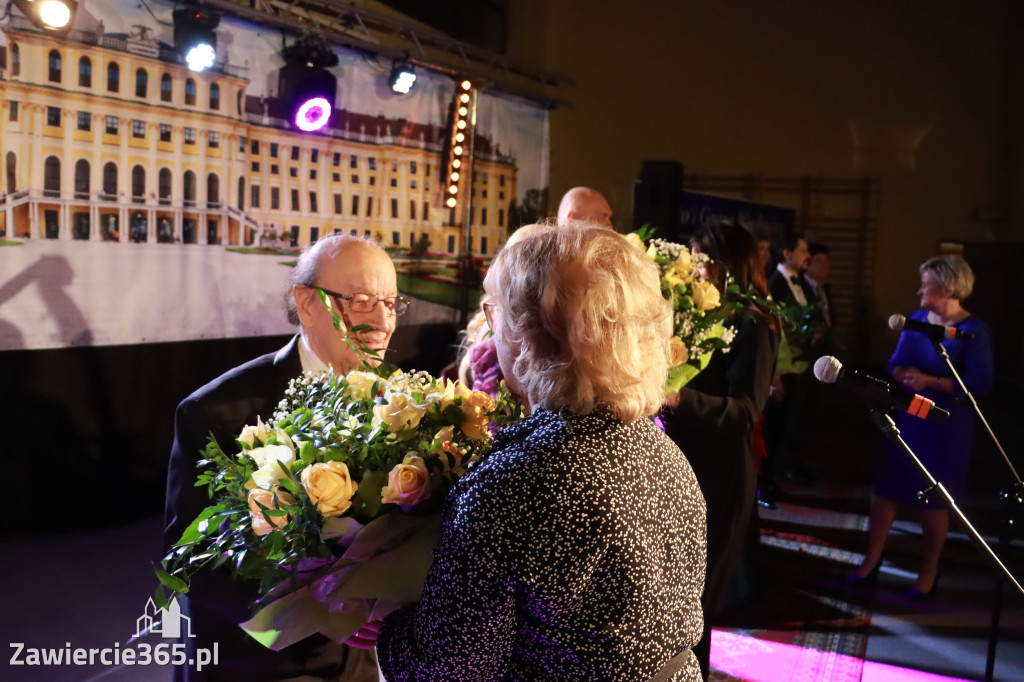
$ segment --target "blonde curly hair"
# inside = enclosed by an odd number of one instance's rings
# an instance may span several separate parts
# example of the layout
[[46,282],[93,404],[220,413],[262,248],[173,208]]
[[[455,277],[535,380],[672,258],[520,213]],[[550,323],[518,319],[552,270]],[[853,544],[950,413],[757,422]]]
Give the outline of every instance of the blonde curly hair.
[[663,403],[672,324],[670,303],[662,296],[658,269],[643,253],[616,233],[592,223],[576,223],[554,230],[544,231],[506,247],[498,254],[487,275],[483,286],[501,310],[496,337],[505,346],[520,349],[511,371],[532,406],[583,414],[607,407],[616,418],[628,422],[657,413]]

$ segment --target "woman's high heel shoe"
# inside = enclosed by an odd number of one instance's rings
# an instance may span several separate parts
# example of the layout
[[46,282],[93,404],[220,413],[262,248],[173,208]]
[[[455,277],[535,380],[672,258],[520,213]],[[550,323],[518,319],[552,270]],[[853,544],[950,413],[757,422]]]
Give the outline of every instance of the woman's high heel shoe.
[[927,591],[923,591],[919,590],[915,587],[911,587],[904,595],[907,600],[914,601],[922,601],[930,598],[938,592],[939,573],[937,573],[933,581],[931,588]]
[[851,573],[847,578],[846,584],[853,587],[862,587],[874,581],[879,574],[882,563],[880,558],[869,573],[862,577],[856,572]]

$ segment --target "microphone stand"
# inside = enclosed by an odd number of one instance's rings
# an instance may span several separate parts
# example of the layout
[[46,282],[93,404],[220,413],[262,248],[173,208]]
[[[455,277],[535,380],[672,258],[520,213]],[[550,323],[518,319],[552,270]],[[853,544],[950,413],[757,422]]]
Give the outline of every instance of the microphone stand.
[[[941,483],[937,481],[902,438],[890,416],[872,407],[870,414],[883,435],[897,442],[922,474],[927,479],[929,486],[922,494],[926,495],[933,490],[937,490],[948,509],[958,518],[968,534],[979,546],[995,568],[1020,595],[1024,598],[1024,587],[1017,581],[958,507],[952,497]],[[991,682],[991,674],[994,667],[994,642],[990,642],[990,657],[986,664],[986,681]]]
[[[1005,461],[1014,479],[1014,483],[1008,488],[1000,492],[999,496],[1003,512],[998,541],[1000,552],[1005,555],[1012,542],[1015,528],[1019,526],[1018,522],[1024,508],[1024,485],[1007,454],[985,418],[972,394],[968,391],[941,341],[933,340],[933,345],[937,353],[945,361],[962,393],[966,397]],[[997,576],[995,581],[992,619],[986,666],[985,682],[992,682],[994,670],[995,653],[999,631],[1004,583]]]

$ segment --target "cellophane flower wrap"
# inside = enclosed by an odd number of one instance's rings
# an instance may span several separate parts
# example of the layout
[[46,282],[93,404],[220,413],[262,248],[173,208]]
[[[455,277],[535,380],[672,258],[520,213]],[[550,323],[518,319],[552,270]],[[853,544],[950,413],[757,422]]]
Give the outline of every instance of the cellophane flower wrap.
[[727,352],[735,334],[734,330],[724,325],[724,321],[736,306],[723,293],[739,293],[739,289],[729,277],[726,286],[727,292],[720,292],[717,286],[701,274],[702,267],[710,260],[706,254],[692,253],[685,245],[648,237],[653,230],[642,228],[626,235],[627,239],[657,265],[661,276],[662,293],[673,305],[673,336],[670,342],[671,353],[668,377],[665,390],[666,394],[674,393],[700,373],[707,366],[716,350]]
[[[495,399],[483,392],[473,392],[456,382],[438,380],[424,372],[405,373],[383,364],[375,369],[367,364],[340,377],[332,373],[294,378],[271,419],[247,426],[236,436],[241,452],[228,455],[211,436],[195,485],[207,487],[211,502],[185,531],[156,573],[162,584],[155,599],[163,607],[173,594],[187,594],[190,578],[202,570],[227,570],[235,577],[254,581],[258,588],[252,618],[240,626],[269,649],[280,650],[317,632],[341,643],[364,624],[418,599],[440,531],[440,511],[451,484],[491,447],[492,431],[521,418],[521,407],[512,401],[506,389]],[[337,329],[348,336],[339,316],[334,315]]]

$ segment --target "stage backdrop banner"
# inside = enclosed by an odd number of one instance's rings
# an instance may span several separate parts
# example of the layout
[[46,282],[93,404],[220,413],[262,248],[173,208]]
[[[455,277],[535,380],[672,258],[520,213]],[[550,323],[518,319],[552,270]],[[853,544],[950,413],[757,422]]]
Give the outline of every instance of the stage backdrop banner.
[[300,133],[281,94],[282,49],[299,38],[224,15],[217,29],[217,61],[210,70],[190,72],[174,50],[173,4],[156,1],[134,5],[104,0],[79,3],[73,29],[64,37],[43,34],[15,10],[0,22],[0,307],[0,350],[56,348],[290,334],[281,306],[291,268],[303,246],[335,232],[374,238],[389,250],[399,270],[400,289],[415,301],[402,325],[458,321],[461,307],[475,305],[476,297],[465,292],[463,266],[469,253],[475,268],[485,267],[512,228],[544,216],[548,181],[548,111],[540,105],[491,91],[479,91],[472,182],[464,183],[457,212],[443,209],[450,104],[461,81],[420,68],[412,92],[402,96],[389,89],[391,61],[329,45],[339,64],[326,68],[338,80],[330,123],[319,133]]

